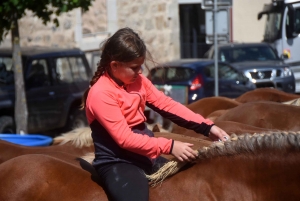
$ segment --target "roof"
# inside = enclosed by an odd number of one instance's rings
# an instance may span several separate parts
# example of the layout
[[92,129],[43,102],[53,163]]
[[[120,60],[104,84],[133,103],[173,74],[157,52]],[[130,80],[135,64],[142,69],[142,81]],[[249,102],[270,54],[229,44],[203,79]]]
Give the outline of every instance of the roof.
[[230,48],[235,47],[250,47],[265,46],[269,46],[269,44],[265,43],[223,43],[225,44],[220,44],[217,46],[222,47],[232,47]]
[[192,59],[192,58],[190,59],[182,59],[171,61],[166,63],[165,62],[163,66],[181,66],[191,64],[197,64],[197,66],[205,66],[214,62],[214,60],[208,59],[202,59],[196,58]]
[[[29,47],[21,47],[21,52],[22,56],[26,56],[30,57],[35,56],[44,55],[59,56],[76,54],[81,53],[81,54],[83,53],[80,49],[76,48],[60,48],[48,47],[36,46],[33,46]],[[11,56],[12,54],[12,48],[0,48],[0,54],[2,55]]]

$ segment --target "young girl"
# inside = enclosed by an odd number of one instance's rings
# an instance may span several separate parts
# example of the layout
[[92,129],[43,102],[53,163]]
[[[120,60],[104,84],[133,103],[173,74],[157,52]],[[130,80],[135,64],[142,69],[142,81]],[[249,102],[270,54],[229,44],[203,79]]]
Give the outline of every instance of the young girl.
[[90,83],[90,87],[86,92],[83,98],[83,105],[85,106],[87,118],[92,131],[92,136],[95,148],[95,157],[93,164],[101,179],[103,187],[107,194],[109,200],[113,200],[144,201],[148,200],[149,192],[148,182],[144,173],[150,174],[157,169],[159,165],[165,163],[165,159],[159,156],[162,154],[171,154],[181,161],[191,161],[197,156],[197,152],[192,149],[192,144],[161,138],[156,138],[150,130],[148,130],[145,124],[146,119],[143,112],[146,105],[170,120],[179,125],[210,137],[216,139],[226,140],[228,136],[226,132],[216,126],[209,120],[204,118],[200,115],[194,113],[179,103],[166,96],[156,88],[146,77],[141,74],[141,67],[145,60],[147,51],[143,40],[131,28],[124,28],[119,30],[113,35],[103,44],[101,58],[97,70]]

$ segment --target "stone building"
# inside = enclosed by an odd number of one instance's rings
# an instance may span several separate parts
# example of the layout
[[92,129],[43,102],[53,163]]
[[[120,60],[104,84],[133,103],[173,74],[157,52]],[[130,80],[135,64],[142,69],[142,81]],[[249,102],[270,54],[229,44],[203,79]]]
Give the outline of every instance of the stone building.
[[[119,28],[124,27],[131,27],[139,33],[146,43],[155,61],[159,62],[163,62],[184,57],[199,57],[200,54],[185,54],[187,49],[185,46],[195,44],[195,41],[189,42],[192,36],[196,36],[196,45],[202,54],[208,47],[205,43],[205,28],[202,26],[205,21],[205,16],[200,4],[201,0],[95,0],[87,13],[82,13],[80,9],[76,9],[59,17],[60,26],[58,27],[50,23],[45,25],[36,17],[32,13],[28,12],[26,16],[19,21],[21,42],[21,46],[30,46],[34,45],[58,47],[78,47],[86,52],[91,65],[94,67],[99,59],[99,44]],[[271,2],[268,0],[233,0],[233,5],[230,11],[230,41],[247,42],[257,42],[262,40],[263,36],[264,20],[258,21],[257,16],[258,12],[263,8],[263,4]],[[8,35],[6,39],[0,46],[10,46],[10,36]],[[196,33],[187,30],[196,25]],[[185,39],[191,44],[183,43]],[[197,14],[194,18],[193,12]]]

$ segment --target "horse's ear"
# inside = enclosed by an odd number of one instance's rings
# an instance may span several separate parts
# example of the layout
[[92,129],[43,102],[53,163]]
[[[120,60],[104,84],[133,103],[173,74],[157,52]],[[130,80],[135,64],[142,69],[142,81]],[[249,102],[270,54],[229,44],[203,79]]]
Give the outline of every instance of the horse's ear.
[[156,124],[155,124],[152,129],[152,132],[160,132],[160,129],[158,125]]

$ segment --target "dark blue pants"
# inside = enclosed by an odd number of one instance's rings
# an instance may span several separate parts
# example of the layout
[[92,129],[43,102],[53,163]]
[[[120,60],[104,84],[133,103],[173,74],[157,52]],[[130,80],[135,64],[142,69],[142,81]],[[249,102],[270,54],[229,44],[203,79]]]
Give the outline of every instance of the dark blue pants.
[[102,183],[102,187],[103,187],[110,201],[148,201],[149,197],[149,190],[148,181],[143,170],[136,166],[132,164],[126,163],[114,163],[112,164],[108,164],[98,168],[97,171],[100,177]]

